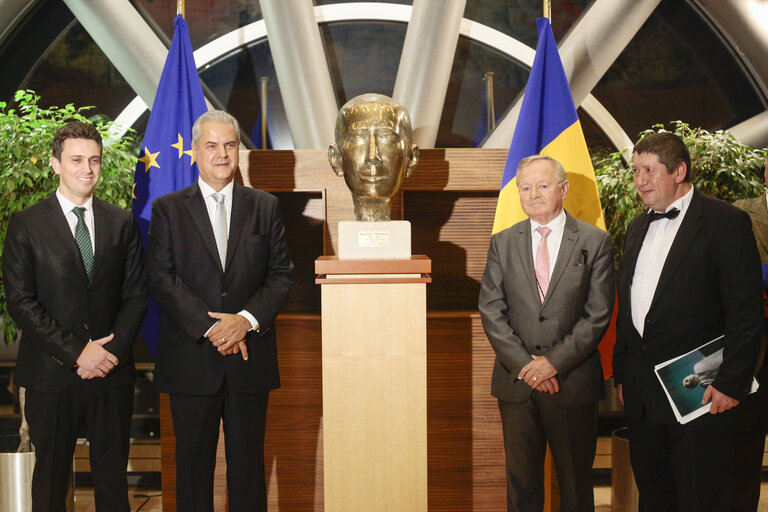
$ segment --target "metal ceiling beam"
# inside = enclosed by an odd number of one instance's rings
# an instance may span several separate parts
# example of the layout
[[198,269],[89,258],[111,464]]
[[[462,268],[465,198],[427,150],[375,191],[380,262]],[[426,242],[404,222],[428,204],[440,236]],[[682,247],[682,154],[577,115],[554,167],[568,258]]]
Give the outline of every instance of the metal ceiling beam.
[[169,49],[163,44],[128,0],[93,1],[89,0],[64,0],[77,19],[133,89],[149,107],[153,104],[155,94]]
[[[559,45],[559,51],[570,85],[575,105],[578,107],[633,38],[658,5],[661,0],[596,0],[569,31]],[[482,147],[510,147],[522,101],[521,95],[496,129],[488,138]]]
[[448,2],[441,0],[414,0],[411,18],[407,29],[392,98],[405,106],[411,117],[413,128],[413,142],[422,148],[433,148],[436,140],[451,72],[466,0],[455,0]]
[[282,97],[294,145],[298,149],[326,149],[333,141],[333,131],[338,107],[331,80],[323,44],[311,0],[259,0]]

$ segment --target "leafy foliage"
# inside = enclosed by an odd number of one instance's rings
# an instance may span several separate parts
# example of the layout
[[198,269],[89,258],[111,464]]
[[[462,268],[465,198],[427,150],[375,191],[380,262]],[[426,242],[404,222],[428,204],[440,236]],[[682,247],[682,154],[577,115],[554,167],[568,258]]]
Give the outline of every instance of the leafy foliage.
[[[674,121],[670,129],[684,140],[690,152],[692,165],[691,180],[697,189],[706,194],[730,202],[740,199],[758,196],[765,191],[761,177],[766,151],[756,150],[738,142],[728,131],[709,132],[700,128],[693,128],[681,121]],[[596,178],[607,226],[612,238],[616,263],[620,259],[627,225],[645,207],[635,191],[631,169],[623,160],[629,156],[629,148],[611,154],[595,164]],[[665,130],[663,124],[658,124],[640,134],[640,140],[649,134]]]
[[[43,108],[39,106],[40,97],[32,91],[21,90],[16,92],[12,106],[0,101],[0,189],[0,258],[4,245],[8,222],[12,213],[37,203],[55,191],[58,186],[58,178],[50,167],[51,147],[55,131],[69,119],[87,121],[86,112],[94,107],[75,107],[71,104],[61,107]],[[133,177],[136,161],[133,137],[127,136],[119,140],[110,140],[108,131],[112,123],[95,117],[90,119],[100,132],[104,141],[102,169],[95,194],[102,199],[124,209],[130,208]],[[9,342],[15,339],[17,330],[8,313],[1,276],[0,277],[0,314],[5,340]]]

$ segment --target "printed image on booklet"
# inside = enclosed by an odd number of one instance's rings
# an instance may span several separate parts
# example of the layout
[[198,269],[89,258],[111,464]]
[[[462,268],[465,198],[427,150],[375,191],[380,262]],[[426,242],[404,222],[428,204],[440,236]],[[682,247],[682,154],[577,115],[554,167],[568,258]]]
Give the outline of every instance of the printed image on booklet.
[[[685,424],[709,412],[711,404],[701,405],[704,393],[707,387],[714,381],[723,359],[724,336],[722,335],[687,353],[659,364],[655,366],[655,372],[666,394],[678,422]],[[750,394],[758,389],[757,381],[753,378]]]

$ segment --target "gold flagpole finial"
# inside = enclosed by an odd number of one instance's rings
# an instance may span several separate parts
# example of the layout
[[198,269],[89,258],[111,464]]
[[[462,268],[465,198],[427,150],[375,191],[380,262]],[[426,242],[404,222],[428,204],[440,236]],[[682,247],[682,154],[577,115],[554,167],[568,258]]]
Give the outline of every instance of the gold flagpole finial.
[[185,1],[183,0],[177,0],[177,15],[180,14],[185,18]]
[[551,24],[551,0],[543,0],[543,16],[549,19]]

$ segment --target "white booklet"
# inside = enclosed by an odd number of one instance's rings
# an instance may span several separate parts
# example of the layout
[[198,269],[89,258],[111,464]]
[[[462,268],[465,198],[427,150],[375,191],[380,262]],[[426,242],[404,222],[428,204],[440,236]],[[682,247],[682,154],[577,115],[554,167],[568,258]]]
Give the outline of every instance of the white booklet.
[[[714,381],[723,359],[723,351],[725,343],[724,335],[722,335],[685,354],[656,365],[654,370],[667,397],[678,422],[684,424],[689,422],[709,412],[712,403],[701,404],[705,390]],[[760,384],[753,378],[749,393],[755,392]]]

